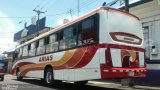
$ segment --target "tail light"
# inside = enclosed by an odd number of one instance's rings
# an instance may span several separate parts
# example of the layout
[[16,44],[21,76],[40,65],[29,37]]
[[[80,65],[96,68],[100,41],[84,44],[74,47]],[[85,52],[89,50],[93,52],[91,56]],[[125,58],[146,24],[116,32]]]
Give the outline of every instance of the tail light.
[[112,62],[111,57],[110,48],[108,48],[107,50],[106,48],[105,55],[106,63],[108,66],[112,66]]

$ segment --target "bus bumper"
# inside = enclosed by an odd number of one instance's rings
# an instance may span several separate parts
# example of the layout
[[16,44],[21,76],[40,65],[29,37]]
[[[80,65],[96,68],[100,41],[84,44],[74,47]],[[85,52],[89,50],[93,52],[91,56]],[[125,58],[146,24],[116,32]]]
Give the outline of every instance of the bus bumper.
[[122,78],[137,77],[145,77],[146,75],[146,68],[119,68],[109,67],[104,64],[101,64],[101,77],[102,79],[109,78],[113,79],[116,78]]

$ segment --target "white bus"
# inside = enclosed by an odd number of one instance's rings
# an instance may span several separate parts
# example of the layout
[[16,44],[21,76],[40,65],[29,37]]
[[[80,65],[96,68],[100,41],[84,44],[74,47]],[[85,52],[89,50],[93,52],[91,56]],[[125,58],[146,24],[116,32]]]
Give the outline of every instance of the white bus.
[[80,84],[85,84],[88,80],[99,79],[108,79],[112,78],[116,79],[120,78],[139,77],[145,77],[146,73],[146,69],[144,53],[145,51],[142,45],[143,43],[143,35],[142,30],[141,23],[137,17],[129,13],[115,9],[106,7],[100,7],[82,16],[75,20],[69,22],[59,27],[49,31],[37,37],[18,46],[15,51],[15,55],[14,64],[12,68],[12,73],[17,76],[17,79],[21,79],[24,77],[32,77],[44,79],[45,83],[49,85],[53,84],[56,80],[74,82]]

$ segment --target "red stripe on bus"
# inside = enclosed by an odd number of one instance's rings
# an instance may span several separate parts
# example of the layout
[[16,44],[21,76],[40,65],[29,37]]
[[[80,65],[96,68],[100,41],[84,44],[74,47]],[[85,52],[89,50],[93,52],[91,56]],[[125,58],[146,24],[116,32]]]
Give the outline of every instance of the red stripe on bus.
[[36,63],[28,62],[20,62],[19,64],[18,62],[12,70],[12,74],[14,74],[15,73],[17,68],[19,67],[23,67],[23,66],[31,64],[35,64]]
[[81,60],[74,68],[81,68],[85,66],[91,61],[95,54],[98,48],[96,45],[92,45],[94,46],[89,46],[86,53],[85,54]]
[[44,67],[35,67],[33,68],[29,68],[25,70],[20,73],[20,76],[24,76],[22,77],[26,76],[26,74],[30,71],[43,70],[44,70]]
[[71,60],[68,60],[65,64],[58,66],[53,66],[53,69],[56,70],[68,68],[71,68],[79,62],[85,53],[85,50],[88,48],[86,47],[82,47],[84,48],[79,48],[75,53],[70,59]]

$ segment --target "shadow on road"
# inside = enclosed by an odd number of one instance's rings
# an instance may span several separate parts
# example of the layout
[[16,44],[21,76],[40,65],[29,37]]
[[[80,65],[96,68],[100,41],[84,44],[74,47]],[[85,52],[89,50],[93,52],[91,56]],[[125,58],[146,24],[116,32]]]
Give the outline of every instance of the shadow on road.
[[[24,82],[30,84],[44,87],[52,89],[65,90],[121,90],[119,89],[111,88],[107,88],[95,86],[89,85],[79,86],[75,85],[72,83],[65,83],[65,82],[58,84],[52,85],[54,86],[49,87],[44,84],[45,83],[40,80],[36,79],[24,79],[20,82]],[[14,79],[12,80],[17,80],[15,79]]]

